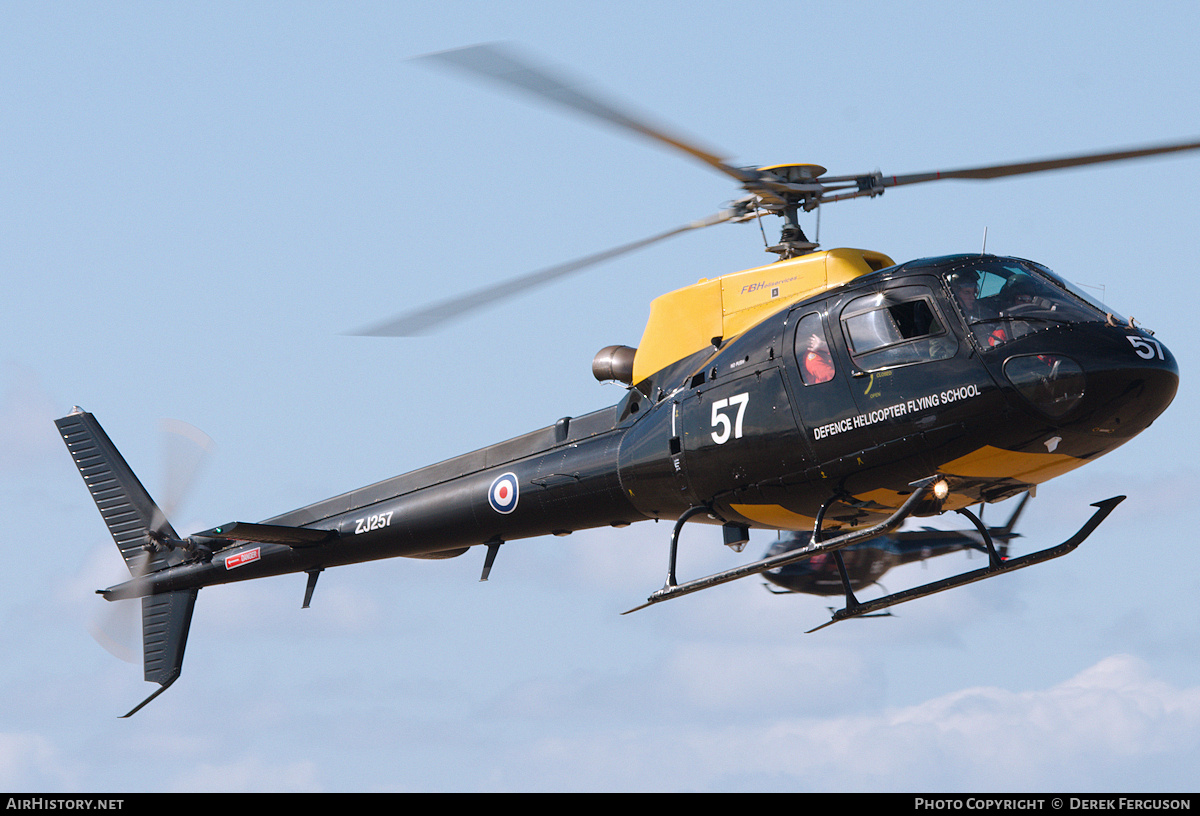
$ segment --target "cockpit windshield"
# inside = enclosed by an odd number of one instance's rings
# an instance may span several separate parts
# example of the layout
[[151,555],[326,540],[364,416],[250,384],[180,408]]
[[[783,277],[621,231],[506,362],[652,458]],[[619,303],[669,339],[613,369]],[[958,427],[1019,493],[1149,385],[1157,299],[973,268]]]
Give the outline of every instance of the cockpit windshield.
[[1011,259],[980,259],[947,272],[947,279],[956,305],[984,349],[998,346],[1030,333],[1068,324],[1103,321],[1107,319],[1107,310],[1043,267]]
[[1044,275],[1068,290],[1073,294],[1107,315],[1112,315],[1114,321],[1121,323],[1127,323],[1128,321],[1085,290],[1083,287],[1068,281],[1044,266],[1030,262],[1031,265]]

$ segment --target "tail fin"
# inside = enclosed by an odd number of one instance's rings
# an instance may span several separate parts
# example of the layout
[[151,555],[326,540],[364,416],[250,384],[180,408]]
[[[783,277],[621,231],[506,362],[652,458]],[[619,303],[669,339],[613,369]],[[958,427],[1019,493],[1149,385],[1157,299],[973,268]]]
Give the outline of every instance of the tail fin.
[[[178,540],[178,536],[92,414],[75,407],[70,415],[54,421],[134,579],[174,564],[179,557],[175,551],[153,546],[159,540]],[[142,597],[144,679],[161,687],[124,717],[129,717],[171,685],[179,676],[195,601],[198,589],[187,589]]]
[[76,407],[70,415],[54,421],[133,577],[168,566],[169,550],[154,552],[146,548],[157,537],[179,538],[165,517],[94,417]]
[[130,717],[169,687],[180,675],[186,642],[198,589],[193,588],[144,597],[141,599],[142,607],[144,665],[144,677],[146,681],[160,683],[160,688],[122,717]]

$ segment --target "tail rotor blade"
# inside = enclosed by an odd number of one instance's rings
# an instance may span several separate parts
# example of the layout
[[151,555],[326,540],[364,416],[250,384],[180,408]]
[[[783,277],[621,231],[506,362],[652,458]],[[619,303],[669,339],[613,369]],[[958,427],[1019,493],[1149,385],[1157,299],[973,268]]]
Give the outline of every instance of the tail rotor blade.
[[[211,438],[191,425],[177,420],[163,420],[161,424],[163,473],[162,506],[151,502],[146,510],[149,516],[146,530],[167,537],[175,536],[169,520],[195,480],[215,446]],[[123,600],[109,603],[90,620],[87,627],[90,634],[102,648],[125,662],[138,663],[142,637],[142,614],[140,601]],[[150,548],[143,548],[139,552],[131,553],[126,562],[133,586],[143,582],[156,566],[156,555]],[[164,553],[157,558],[162,561],[170,554]]]
[[159,504],[163,517],[177,518],[177,511],[207,463],[208,459],[215,448],[215,443],[206,433],[189,424],[175,419],[163,419],[160,424],[163,480]]
[[[135,663],[139,661],[138,648],[142,639],[141,626],[141,604],[130,599],[106,603],[104,609],[92,618],[87,627],[90,634],[99,645],[111,654],[125,662]],[[154,555],[149,549],[142,555],[134,558],[128,566],[134,583],[145,579],[151,570]]]
[[95,641],[109,653],[125,662],[134,664],[138,662],[137,647],[140,640],[140,601],[124,600],[106,604],[104,611],[89,623],[88,630]]

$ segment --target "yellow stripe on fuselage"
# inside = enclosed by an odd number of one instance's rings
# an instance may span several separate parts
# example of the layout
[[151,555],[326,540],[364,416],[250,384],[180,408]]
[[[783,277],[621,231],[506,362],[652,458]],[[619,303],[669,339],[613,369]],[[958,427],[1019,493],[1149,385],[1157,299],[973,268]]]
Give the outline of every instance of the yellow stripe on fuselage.
[[789,511],[779,505],[754,505],[730,504],[733,510],[752,522],[766,528],[784,530],[812,530],[816,519]]
[[1009,451],[989,446],[984,446],[972,453],[943,465],[938,471],[943,475],[979,478],[1011,479],[1030,484],[1040,484],[1083,465],[1085,460],[1061,454],[1035,452],[1031,453]]
[[[998,483],[1015,482],[1027,485],[1037,485],[1083,465],[1085,460],[1061,454],[1013,452],[990,446],[984,446],[970,454],[948,462],[938,469],[938,475],[950,477],[951,485],[955,476],[974,480],[982,479]],[[732,504],[731,508],[745,518],[763,527],[784,530],[811,530],[816,522],[814,518],[790,511],[778,505]],[[855,495],[854,499],[869,505],[874,504],[879,512],[900,507],[910,494],[883,488]],[[961,509],[981,501],[978,489],[971,494],[955,492],[952,485],[950,494],[941,506],[946,511]],[[830,530],[839,526],[831,523]]]

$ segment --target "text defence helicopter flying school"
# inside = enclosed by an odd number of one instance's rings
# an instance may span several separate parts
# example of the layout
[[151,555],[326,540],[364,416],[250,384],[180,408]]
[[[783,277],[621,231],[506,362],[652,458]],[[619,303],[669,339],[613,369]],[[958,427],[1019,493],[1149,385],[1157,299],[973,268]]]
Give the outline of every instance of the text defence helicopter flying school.
[[[1006,560],[970,506],[1014,497],[1114,449],[1145,429],[1172,402],[1179,381],[1175,359],[1164,343],[1032,261],[985,255],[956,255],[898,263],[878,252],[844,248],[821,251],[802,233],[797,216],[832,201],[880,195],[890,187],[944,179],[988,179],[1200,148],[1200,141],[938,173],[829,177],[815,164],[742,169],[594,98],[495,46],[475,46],[428,57],[537,95],[681,150],[738,181],[748,194],[711,218],[408,314],[363,333],[407,335],[491,302],[690,229],[775,214],[785,220],[773,263],[691,285],[655,299],[639,347],[608,346],[592,361],[595,376],[629,386],[619,404],[256,523],[237,522],[179,537],[92,415],[77,408],[56,423],[130,571],[132,579],[99,592],[108,601],[141,597],[145,679],[160,686],[125,717],[134,713],[178,679],[197,592],[206,586],[294,572],[307,573],[306,607],[322,569],[388,557],[450,558],[483,544],[485,580],[502,543],[518,539],[653,519],[675,519],[666,584],[640,607],[817,557],[832,560],[847,601],[829,623],[1058,557],[1076,548],[1124,497],[1103,500],[1086,524],[1064,544]],[[987,567],[862,603],[855,598],[843,551],[895,530],[906,518],[951,510],[970,519]],[[751,527],[808,532],[807,540],[735,569],[683,583],[675,580],[679,529],[690,519],[722,525],[725,543],[739,548]]]

